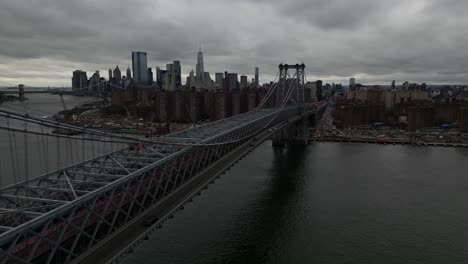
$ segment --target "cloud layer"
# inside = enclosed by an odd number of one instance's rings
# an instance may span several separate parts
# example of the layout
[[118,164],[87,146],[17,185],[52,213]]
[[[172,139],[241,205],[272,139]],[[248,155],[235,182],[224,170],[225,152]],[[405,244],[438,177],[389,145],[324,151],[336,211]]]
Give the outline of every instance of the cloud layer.
[[320,78],[332,82],[345,82],[352,76],[365,83],[388,83],[392,80],[437,83],[467,83],[468,48],[468,18],[464,13],[468,6],[468,1],[460,0],[296,0],[291,1],[269,0],[179,0],[175,1],[163,0],[98,0],[69,1],[55,0],[3,0],[0,4],[0,81],[16,84],[21,82],[33,86],[51,85],[70,86],[71,72],[75,69],[82,69],[87,71],[102,70],[106,76],[107,69],[116,65],[125,68],[130,64],[131,50],[148,51],[150,67],[163,66],[173,60],[181,60],[184,74],[188,73],[196,64],[196,52],[201,45],[205,53],[205,69],[212,73],[226,70],[252,76],[255,65],[260,67],[262,81],[270,81],[275,76],[279,62],[304,62],[307,66],[307,75],[309,80]]

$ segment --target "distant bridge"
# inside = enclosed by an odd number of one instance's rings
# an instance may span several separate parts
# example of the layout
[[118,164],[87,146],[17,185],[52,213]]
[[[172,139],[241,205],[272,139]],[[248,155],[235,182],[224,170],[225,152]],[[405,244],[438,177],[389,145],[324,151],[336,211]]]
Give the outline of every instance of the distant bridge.
[[52,89],[50,90],[25,90],[22,92],[21,92],[17,90],[0,90],[0,94],[11,95],[18,95],[22,93],[25,94],[56,94],[69,95],[73,95],[78,93],[70,90],[58,90]]
[[24,98],[26,94],[46,94],[69,95],[76,95],[80,96],[84,95],[89,96],[98,96],[102,97],[103,96],[108,95],[108,91],[106,89],[102,90],[96,88],[102,86],[106,87],[110,87],[119,89],[123,89],[122,87],[116,86],[110,83],[101,83],[95,85],[83,88],[77,89],[68,90],[62,89],[41,89],[29,87],[25,90],[25,86],[21,84],[16,87],[11,87],[0,89],[0,95],[16,95],[20,98]]
[[[0,109],[0,116],[30,123],[36,125],[70,130],[107,137],[114,140],[133,142],[131,146],[40,176],[0,189],[0,263],[93,263],[107,261],[117,262],[153,230],[169,217],[214,177],[240,158],[266,140],[272,138],[276,146],[287,143],[306,144],[308,136],[308,125],[311,115],[317,115],[326,107],[326,103],[304,104],[304,65],[285,65],[281,64],[278,83],[269,91],[256,110],[165,136],[145,140],[116,135],[18,114]],[[262,108],[271,97],[276,97],[276,108]],[[150,227],[142,227],[141,223],[149,216],[156,217]],[[296,73],[292,76],[288,75],[291,70]]]

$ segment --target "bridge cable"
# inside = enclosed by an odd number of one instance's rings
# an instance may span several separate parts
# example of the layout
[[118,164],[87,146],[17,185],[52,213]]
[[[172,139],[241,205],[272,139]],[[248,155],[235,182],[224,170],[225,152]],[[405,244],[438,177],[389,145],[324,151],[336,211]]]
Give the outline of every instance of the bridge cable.
[[266,95],[264,96],[262,100],[257,107],[257,110],[262,108],[264,104],[268,101],[274,91],[278,85],[278,81],[277,83],[276,80],[279,75],[279,71],[278,70],[273,81],[273,86],[268,90]]
[[[24,133],[23,136],[24,157],[24,165],[25,163],[24,170],[25,170],[24,177],[20,180],[25,180],[29,179],[30,164],[29,159],[29,142],[27,133]],[[29,115],[29,113],[28,104],[24,102],[27,100],[22,100],[21,103],[22,107],[23,106],[25,113]],[[28,129],[28,123],[25,119],[24,124],[24,131],[27,131]]]
[[142,141],[138,138],[126,136],[122,136],[97,130],[80,127],[75,126],[64,123],[57,121],[52,121],[45,119],[41,119],[29,116],[28,114],[24,115],[20,114],[0,108],[0,116],[5,115],[9,116],[11,118],[23,121],[25,119],[30,120],[28,121],[39,125],[43,125],[51,128],[55,128],[75,131],[80,132],[86,132],[87,134],[96,135],[112,138],[117,138],[127,140],[132,140],[138,142]]
[[[89,129],[80,128],[80,131],[86,131],[87,133],[91,132],[90,135],[98,136],[104,136],[110,138],[116,138],[121,141],[110,141],[116,143],[139,143],[137,142],[146,143],[157,143],[165,145],[171,145],[188,146],[197,145],[199,146],[204,145],[208,146],[215,145],[223,145],[224,143],[201,144],[199,143],[183,143],[163,141],[146,140],[142,139],[125,136],[120,136],[102,132],[103,133],[95,133],[95,130],[90,131]],[[33,118],[25,116],[17,115],[20,117],[10,116],[10,118],[21,120],[27,119],[31,122],[38,124],[42,124],[43,120],[38,121]],[[58,128],[68,128],[73,127],[73,130],[79,130],[72,126],[57,125],[48,123],[47,127]],[[91,137],[90,141],[100,141],[104,142],[104,140],[98,139],[95,137]],[[2,110],[0,110],[0,117],[2,114]],[[60,136],[66,138],[69,136]],[[59,137],[56,134],[55,137]],[[47,123],[48,121],[43,122]],[[95,153],[95,150],[92,152]],[[59,124],[61,123],[56,122]],[[36,133],[38,132],[33,132]]]
[[[23,138],[25,139],[23,140],[24,146],[24,158],[25,170],[24,179],[21,180],[25,180],[29,179],[29,165],[30,167],[29,158],[29,147],[28,134],[26,133],[24,133]],[[24,131],[26,132],[27,130],[27,123],[25,120],[24,125]]]
[[[91,150],[92,158],[95,158],[96,157],[95,152],[95,144],[91,144]],[[93,137],[93,135],[90,136]]]
[[41,133],[43,134],[42,137],[42,142],[44,146],[44,151],[45,167],[46,173],[49,173],[49,154],[48,150],[49,146],[48,141],[48,137],[46,136],[44,136],[44,128],[45,127],[41,126]]
[[278,111],[274,112],[276,113],[270,120],[267,124],[250,135],[247,136],[239,139],[227,142],[214,143],[202,144],[195,143],[193,144],[187,144],[185,145],[192,146],[213,146],[231,144],[235,144],[253,137],[257,135],[264,129],[265,129],[273,123],[273,122],[279,115],[284,109],[289,101],[294,90],[294,88],[291,88],[295,81],[296,80],[293,80],[290,85],[288,92],[283,100],[281,107]]
[[59,137],[56,137],[56,146],[57,160],[56,158],[57,164],[57,170],[61,169],[60,168],[61,159],[60,156],[60,150]]
[[[47,139],[48,137],[52,137],[57,138],[55,137],[62,138],[69,138],[73,140],[77,140],[81,141],[82,139],[83,138],[70,136],[65,135],[51,134],[34,131],[28,130],[26,133],[36,135],[41,135],[45,137]],[[131,144],[141,142],[139,141],[110,140],[106,140],[91,138],[85,138],[84,141],[97,142],[104,142],[118,144]],[[25,132],[24,129],[12,128],[5,127],[0,125],[0,130],[2,130],[21,133],[25,133]]]
[[257,106],[257,110],[261,109],[270,99],[272,95],[273,95],[276,90],[278,86],[278,83],[275,83],[271,89],[269,89],[269,93],[267,93],[261,103]]
[[[73,164],[74,164],[73,153],[73,149],[70,138],[67,138],[65,142],[66,144],[66,149],[70,150],[68,151],[70,155],[69,159],[67,160],[67,164]],[[67,154],[66,155],[67,157]],[[71,160],[71,163],[70,162]]]
[[267,93],[259,104],[255,109],[255,111],[258,111],[263,108],[264,105],[270,100],[271,96],[277,88],[278,84],[276,82],[268,91]]
[[83,133],[81,138],[82,140],[81,139],[82,147],[82,161],[85,161],[85,142],[84,133]]
[[15,183],[20,181],[17,180],[20,178],[21,170],[20,172],[20,167],[19,163],[20,163],[18,155],[18,146],[16,137],[16,133],[13,133],[13,147],[15,152],[14,153],[16,166],[17,170],[17,174],[15,176]]
[[[182,143],[162,141],[144,140],[136,138],[125,136],[119,136],[112,134],[99,131],[82,128],[58,122],[52,122],[48,120],[39,120],[35,118],[28,116],[22,115],[1,109],[0,108],[0,113],[7,113],[13,115],[19,116],[20,120],[24,118],[28,119],[32,122],[42,125],[46,125],[51,127],[55,127],[64,128],[77,131],[85,132],[91,134],[103,136],[111,138],[116,138],[133,141],[139,142],[152,143],[156,143],[168,145],[172,145],[189,146],[196,145],[200,146],[203,145],[207,146],[228,144],[232,142],[220,143],[203,144],[197,143]],[[290,97],[283,101],[287,103]],[[284,107],[280,108],[284,110]],[[294,83],[293,81],[290,86]],[[280,114],[278,114],[278,112],[276,116]],[[289,93],[289,88],[288,91]]]
[[45,156],[40,154],[42,154],[42,152],[43,148],[41,138],[39,135],[36,135],[37,145],[38,151],[36,153],[38,154],[39,168],[39,169],[42,174],[45,171],[44,166],[45,162],[46,161],[42,162],[45,158]]
[[14,87],[18,87],[16,85],[3,81],[0,80],[0,82],[11,86]]
[[[9,140],[10,154],[12,165],[13,172],[13,176],[15,180],[15,184],[16,182],[17,172],[17,168],[15,159],[15,155],[14,150],[15,148],[13,144],[12,135],[12,133],[9,129],[8,134]],[[10,127],[10,123],[9,119],[5,117],[8,128]]]
[[[5,174],[3,174],[3,172],[2,161],[0,158],[0,175],[7,175],[9,173],[5,172]],[[0,177],[0,188],[3,187],[2,177]]]

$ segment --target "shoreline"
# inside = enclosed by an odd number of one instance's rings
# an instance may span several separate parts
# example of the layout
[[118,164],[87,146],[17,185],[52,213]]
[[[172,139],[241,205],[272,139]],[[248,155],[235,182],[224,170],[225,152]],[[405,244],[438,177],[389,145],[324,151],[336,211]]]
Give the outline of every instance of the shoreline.
[[330,138],[325,138],[313,137],[308,139],[309,144],[316,142],[321,142],[344,143],[354,143],[369,144],[392,145],[406,145],[422,147],[447,147],[464,148],[468,148],[468,143],[453,143],[431,142],[412,142],[407,140],[401,141],[384,140],[374,139],[352,139]]

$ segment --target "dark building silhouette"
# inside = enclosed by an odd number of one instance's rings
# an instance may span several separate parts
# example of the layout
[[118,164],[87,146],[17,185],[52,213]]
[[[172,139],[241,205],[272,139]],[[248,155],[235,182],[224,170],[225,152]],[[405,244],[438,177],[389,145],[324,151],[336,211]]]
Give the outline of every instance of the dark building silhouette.
[[317,80],[316,83],[316,96],[318,101],[324,100],[323,99],[323,82],[321,80]]
[[152,68],[148,68],[147,70],[148,80],[148,84],[151,85],[152,85],[154,80],[153,77],[153,73]]
[[88,82],[87,73],[84,71],[79,70],[75,70],[73,73],[72,80],[72,88],[73,90],[77,90],[82,89],[88,87]]

